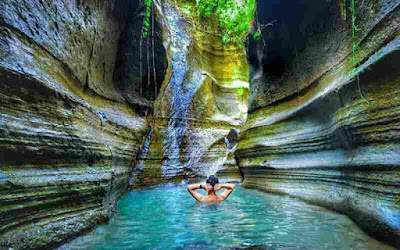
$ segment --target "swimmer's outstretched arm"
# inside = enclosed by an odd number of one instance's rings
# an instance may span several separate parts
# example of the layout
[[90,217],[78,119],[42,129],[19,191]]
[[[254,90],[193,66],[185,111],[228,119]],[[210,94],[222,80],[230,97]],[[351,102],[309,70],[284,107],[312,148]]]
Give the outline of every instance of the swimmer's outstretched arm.
[[226,188],[226,190],[219,196],[222,197],[224,201],[233,191],[235,187],[235,186],[236,185],[227,183],[225,184],[217,184],[214,188],[215,191],[217,191],[223,188]]
[[192,184],[187,186],[187,190],[188,190],[192,197],[198,201],[202,201],[201,200],[203,197],[204,196],[200,194],[194,191],[194,190],[199,189],[203,189],[201,186],[200,188],[201,184]]

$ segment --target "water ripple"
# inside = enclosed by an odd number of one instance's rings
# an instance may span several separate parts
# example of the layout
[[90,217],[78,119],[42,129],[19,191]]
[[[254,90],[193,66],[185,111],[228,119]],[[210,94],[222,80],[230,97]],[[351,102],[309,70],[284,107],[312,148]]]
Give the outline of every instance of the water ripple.
[[127,193],[118,203],[118,211],[109,224],[97,227],[94,231],[63,246],[59,249],[231,249],[391,249],[387,246],[376,241],[365,234],[350,220],[346,217],[292,198],[267,194],[256,190],[249,190],[238,187],[226,201],[218,204],[208,204],[195,202],[189,195],[183,186],[173,186],[170,185]]

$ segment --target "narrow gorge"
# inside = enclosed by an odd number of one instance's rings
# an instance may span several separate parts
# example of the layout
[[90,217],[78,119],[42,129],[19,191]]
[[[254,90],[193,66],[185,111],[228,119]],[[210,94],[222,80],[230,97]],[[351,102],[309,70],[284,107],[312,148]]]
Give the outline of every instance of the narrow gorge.
[[257,0],[228,0],[224,2],[237,4],[240,10],[231,11],[230,15],[241,15],[234,22],[240,29],[239,35],[218,18],[219,11],[199,13],[201,1],[187,0],[87,0],[83,1],[1,0],[0,8],[0,249],[50,249],[55,248],[93,229],[96,225],[105,223],[115,214],[117,201],[129,190],[171,183],[185,183],[215,174],[224,182],[240,182],[243,187],[293,197],[346,215],[370,236],[396,248],[400,248],[400,3],[396,0]]

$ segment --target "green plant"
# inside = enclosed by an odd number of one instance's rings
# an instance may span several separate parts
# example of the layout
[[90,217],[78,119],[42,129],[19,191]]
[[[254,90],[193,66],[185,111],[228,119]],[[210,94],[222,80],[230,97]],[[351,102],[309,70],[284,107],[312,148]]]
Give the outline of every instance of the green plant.
[[261,32],[257,30],[257,31],[253,33],[253,37],[255,40],[259,40],[261,37]]
[[[352,70],[350,74],[352,75],[356,74],[357,67],[359,66],[359,61],[356,54],[359,49],[360,49],[359,42],[357,42],[357,38],[356,35],[357,31],[359,31],[358,27],[356,25],[356,13],[355,0],[350,0],[351,16],[351,27],[352,47],[352,56],[351,58]],[[358,89],[361,99],[368,103],[370,103],[364,97],[361,91],[360,84],[359,75],[357,72],[357,77],[356,75],[357,81]],[[344,0],[344,6],[346,6],[346,0]]]
[[234,44],[242,46],[251,27],[254,15],[255,4],[255,0],[196,0],[196,9],[201,20],[206,21],[210,18],[214,18],[217,20],[219,29],[217,32],[221,35],[221,42],[224,44]]
[[152,0],[145,0],[146,13],[145,16],[143,23],[143,27],[142,32],[143,37],[146,37],[148,35],[150,26],[150,18],[151,14]]
[[356,25],[356,13],[355,4],[355,0],[350,0],[351,11],[352,17],[351,21],[352,25],[352,63],[354,68],[358,67],[357,66],[357,62],[356,53],[359,48],[360,48],[359,45],[356,40],[356,32],[359,30]]
[[260,24],[259,21],[257,11],[256,9],[256,20],[254,26],[254,30],[252,34],[253,38],[257,41],[261,39],[262,39],[264,45],[265,47],[266,43],[262,35],[262,30],[267,27],[271,26],[275,25],[273,24],[278,20],[275,20],[271,22],[264,24]]
[[245,88],[237,88],[236,91],[238,95],[243,95],[245,90]]
[[[149,34],[151,34],[152,56],[152,61],[154,88],[154,100],[157,96],[157,81],[155,61],[154,37],[154,14],[152,10],[153,5],[152,0],[144,0],[145,8],[145,16],[143,22],[141,33],[140,42],[140,76],[141,81],[140,92],[140,96],[143,96],[143,75],[142,71],[143,67],[142,62],[142,52],[143,38],[147,38],[147,48],[146,52],[147,58],[147,87],[150,86],[151,81],[150,76],[151,67],[150,66],[150,38]],[[150,23],[150,17],[153,18]],[[151,31],[149,30],[151,25]]]

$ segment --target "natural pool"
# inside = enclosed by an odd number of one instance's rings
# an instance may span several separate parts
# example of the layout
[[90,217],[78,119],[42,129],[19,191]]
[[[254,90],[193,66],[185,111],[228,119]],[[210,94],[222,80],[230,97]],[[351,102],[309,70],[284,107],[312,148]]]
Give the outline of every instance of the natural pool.
[[209,204],[199,203],[192,199],[185,187],[181,185],[167,185],[127,193],[119,202],[117,213],[107,225],[98,226],[94,231],[63,246],[59,249],[233,249],[287,249],[393,249],[368,236],[363,232],[347,217],[316,206],[310,205],[294,198],[269,194],[255,190],[251,190],[238,186],[227,200],[219,204]]

